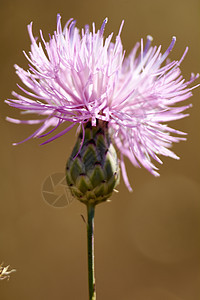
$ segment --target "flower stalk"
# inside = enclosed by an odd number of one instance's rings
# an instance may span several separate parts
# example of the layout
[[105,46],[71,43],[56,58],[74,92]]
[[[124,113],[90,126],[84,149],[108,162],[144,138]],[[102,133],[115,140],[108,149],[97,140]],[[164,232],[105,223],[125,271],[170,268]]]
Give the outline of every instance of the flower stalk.
[[66,169],[66,177],[67,183],[73,196],[87,206],[87,229],[88,263],[88,274],[89,296],[89,300],[96,300],[95,278],[94,257],[94,217],[96,205],[107,201],[108,199],[119,182],[120,178],[119,162],[109,134],[107,122],[102,122],[98,120],[96,126],[92,126],[91,122],[85,123],[77,138],[77,141],[67,162]]
[[95,205],[93,204],[88,204],[87,207],[87,218],[88,216],[87,232],[88,252],[88,275],[89,293],[89,300],[96,300],[95,278],[94,258],[94,223]]

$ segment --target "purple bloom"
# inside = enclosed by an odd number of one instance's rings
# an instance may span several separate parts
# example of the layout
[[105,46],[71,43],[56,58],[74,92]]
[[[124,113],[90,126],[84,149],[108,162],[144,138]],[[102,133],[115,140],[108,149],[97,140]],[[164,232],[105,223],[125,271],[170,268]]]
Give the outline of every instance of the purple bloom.
[[[23,110],[27,113],[34,113],[39,116],[39,120],[29,120],[25,121],[7,118],[10,122],[25,124],[42,124],[39,128],[29,137],[25,141],[33,137],[45,136],[57,129],[59,125],[69,120],[72,124],[43,143],[47,143],[68,132],[74,125],[79,124],[83,127],[84,123],[90,120],[95,127],[97,119],[108,122],[111,136],[121,155],[120,159],[122,171],[126,185],[131,190],[126,174],[123,156],[128,157],[132,164],[138,167],[142,165],[155,176],[159,175],[151,160],[152,158],[158,162],[163,163],[158,156],[159,154],[177,159],[179,158],[169,149],[173,143],[184,139],[185,133],[171,128],[164,123],[179,119],[189,115],[182,112],[191,106],[190,104],[179,107],[173,105],[192,96],[191,88],[187,87],[199,76],[192,74],[189,81],[184,81],[179,67],[187,52],[188,47],[179,61],[170,61],[166,60],[175,43],[175,37],[172,38],[172,42],[164,54],[161,54],[161,47],[151,46],[152,38],[148,35],[145,47],[142,40],[136,45],[126,59],[120,37],[123,21],[114,44],[112,41],[113,33],[104,39],[103,34],[107,19],[105,19],[100,29],[96,32],[94,23],[90,32],[88,24],[81,32],[75,27],[75,21],[70,19],[64,28],[61,27],[61,18],[58,14],[57,21],[57,30],[47,43],[44,39],[41,30],[40,34],[42,43],[38,43],[32,32],[32,22],[28,27],[31,43],[31,50],[28,55],[24,54],[30,63],[29,70],[26,71],[16,65],[16,72],[27,88],[19,87],[26,96],[13,92],[15,98],[6,101],[9,105]],[[46,133],[43,132],[53,126],[51,130]]]

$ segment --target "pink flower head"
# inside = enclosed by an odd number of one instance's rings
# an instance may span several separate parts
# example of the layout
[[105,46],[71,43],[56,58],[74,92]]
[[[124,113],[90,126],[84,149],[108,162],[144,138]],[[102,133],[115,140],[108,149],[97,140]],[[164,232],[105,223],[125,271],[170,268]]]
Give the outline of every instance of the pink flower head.
[[[67,120],[72,124],[43,143],[44,144],[50,142],[66,133],[77,124],[81,126],[90,120],[95,127],[97,118],[107,122],[113,141],[121,154],[120,162],[123,175],[127,187],[131,190],[126,174],[123,156],[128,157],[132,164],[138,167],[142,165],[154,175],[158,176],[157,169],[152,162],[152,158],[158,162],[163,163],[158,156],[159,154],[177,159],[179,158],[169,149],[173,142],[178,142],[186,138],[171,135],[185,136],[183,132],[170,128],[166,122],[183,118],[188,115],[183,112],[192,105],[173,106],[177,103],[187,99],[192,96],[191,88],[187,87],[199,76],[192,74],[189,81],[184,81],[179,67],[187,52],[187,47],[180,61],[170,61],[166,60],[175,43],[175,37],[172,38],[172,42],[164,54],[161,54],[161,47],[151,46],[152,38],[148,35],[145,47],[142,40],[135,45],[129,56],[125,58],[120,36],[123,24],[122,22],[114,44],[112,41],[113,33],[105,39],[103,35],[107,20],[106,18],[97,33],[93,22],[91,32],[87,24],[80,32],[75,26],[75,21],[71,18],[62,30],[61,24],[61,18],[58,14],[57,21],[57,29],[46,43],[40,30],[40,34],[42,43],[38,43],[32,32],[32,23],[27,27],[31,41],[31,50],[28,55],[24,53],[30,63],[27,72],[15,64],[17,74],[27,88],[19,87],[25,95],[12,92],[15,98],[6,101],[9,105],[20,109],[28,113],[35,113],[40,119],[23,121],[7,117],[10,122],[25,124],[41,124],[39,128],[23,142],[33,137],[43,137],[51,133]],[[53,126],[51,130],[46,133],[43,132]]]

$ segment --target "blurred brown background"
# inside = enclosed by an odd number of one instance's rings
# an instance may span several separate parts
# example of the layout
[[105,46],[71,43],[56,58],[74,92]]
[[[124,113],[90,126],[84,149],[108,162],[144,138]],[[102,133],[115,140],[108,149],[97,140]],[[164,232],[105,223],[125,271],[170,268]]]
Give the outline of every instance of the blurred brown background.
[[[32,133],[35,127],[10,124],[5,121],[5,116],[19,117],[19,111],[12,109],[2,102],[11,96],[11,90],[17,90],[16,85],[19,80],[15,74],[13,66],[15,62],[26,69],[28,64],[21,50],[29,51],[30,45],[26,27],[30,20],[34,22],[34,34],[38,35],[40,27],[46,37],[56,29],[56,14],[61,12],[63,25],[70,17],[77,19],[78,28],[95,20],[98,28],[106,16],[110,19],[106,27],[106,35],[113,31],[117,33],[122,19],[125,19],[122,37],[124,48],[129,52],[136,42],[150,33],[154,38],[154,44],[162,44],[164,50],[169,44],[173,35],[177,35],[177,43],[171,57],[178,60],[188,44],[189,52],[182,64],[183,75],[188,79],[191,72],[200,72],[200,9],[199,0],[173,0],[165,1],[147,0],[135,1],[129,0],[75,1],[59,0],[55,1],[23,0],[11,1],[1,0],[0,5],[1,38],[0,59],[1,106],[0,111],[1,148],[0,163],[0,260],[18,270],[12,275],[10,281],[0,281],[0,299],[5,300],[51,300],[56,299],[87,300],[87,273],[86,228],[80,215],[86,215],[85,207],[75,201],[64,208],[54,208],[44,201],[41,194],[41,187],[46,177],[57,172],[64,172],[65,164],[75,142],[75,129],[61,138],[45,146],[39,146],[39,140],[32,140],[16,147],[12,147],[12,142],[20,141]],[[111,203],[99,205],[96,212],[96,276],[98,300],[200,300],[200,159],[199,152],[200,146],[199,127],[200,105],[199,89],[196,89],[192,99],[193,107],[190,111],[190,117],[171,124],[176,128],[188,132],[188,141],[174,146],[173,150],[181,157],[180,162],[163,157],[164,165],[160,167],[161,178],[155,178],[143,169],[136,169],[127,161],[129,178],[134,189],[134,193],[129,193],[121,180],[118,194],[114,194]]]

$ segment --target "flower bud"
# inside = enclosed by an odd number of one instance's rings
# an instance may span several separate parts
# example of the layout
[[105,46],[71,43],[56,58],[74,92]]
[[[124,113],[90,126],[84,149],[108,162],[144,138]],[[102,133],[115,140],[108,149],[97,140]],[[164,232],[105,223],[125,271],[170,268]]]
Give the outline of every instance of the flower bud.
[[84,127],[84,131],[82,130],[79,135],[75,146],[67,163],[66,170],[66,175],[67,183],[73,196],[87,205],[91,204],[95,205],[107,200],[111,195],[114,189],[117,185],[119,183],[120,175],[119,165],[116,151],[111,141],[108,131],[108,123],[98,120],[96,126],[92,126],[91,122],[87,122]]

